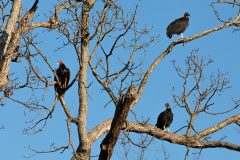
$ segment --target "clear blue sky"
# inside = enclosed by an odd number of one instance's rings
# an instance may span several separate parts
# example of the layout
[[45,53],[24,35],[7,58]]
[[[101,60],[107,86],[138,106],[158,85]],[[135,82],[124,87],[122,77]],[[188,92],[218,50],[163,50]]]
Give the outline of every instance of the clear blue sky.
[[[231,83],[231,88],[214,99],[215,106],[216,111],[223,111],[233,106],[231,98],[239,99],[240,79],[239,46],[240,36],[238,31],[233,33],[233,28],[229,28],[216,32],[189,43],[184,46],[180,45],[175,48],[172,53],[163,60],[158,66],[150,78],[144,91],[142,98],[133,110],[137,113],[137,118],[149,119],[150,124],[155,125],[158,114],[164,109],[163,105],[167,102],[173,105],[172,88],[181,88],[182,84],[170,62],[175,59],[179,65],[183,64],[186,57],[195,49],[199,49],[199,54],[214,59],[214,63],[208,68],[206,76],[213,72],[221,71],[226,74]],[[20,160],[24,159],[32,154],[26,147],[30,146],[35,149],[43,150],[47,150],[52,142],[57,146],[66,145],[68,141],[66,125],[66,118],[59,102],[52,118],[48,121],[47,125],[42,132],[34,135],[28,135],[23,133],[24,128],[28,127],[30,121],[34,118],[38,119],[43,117],[47,114],[43,112],[32,112],[19,105],[10,101],[6,100],[4,108],[0,108],[0,124],[4,125],[5,129],[0,130],[0,159],[8,160]],[[166,37],[166,26],[173,20],[182,16],[186,10],[191,14],[189,27],[183,35],[187,37],[213,27],[221,24],[216,18],[210,5],[210,1],[191,1],[177,0],[161,1],[155,0],[148,1],[140,0],[139,2],[133,1],[123,1],[122,6],[133,13],[134,9],[133,4],[139,3],[137,14],[137,20],[140,26],[145,26],[151,28],[151,35],[161,34],[159,41],[148,48],[145,53],[141,53],[145,58],[143,68],[144,72],[150,64],[173,40],[179,37],[174,35],[171,40]],[[70,47],[56,52],[56,48],[60,46],[62,42],[55,33],[37,29],[34,33],[38,34],[38,41],[41,42],[39,46],[50,60],[50,63],[57,69],[57,59],[63,59],[65,64],[72,70],[72,77],[77,72],[76,61],[76,57]],[[88,130],[92,129],[96,125],[112,116],[114,112],[114,106],[111,104],[105,108],[104,106],[110,99],[103,90],[99,90],[99,86],[90,74],[89,79],[89,83],[94,82],[90,88],[89,95]],[[146,151],[144,156],[144,160],[162,160],[164,148],[169,157],[169,160],[183,159],[186,151],[185,147],[154,139],[152,143]],[[209,159],[220,159],[239,160],[239,153],[222,149],[207,149],[202,151],[200,159],[204,160]],[[232,115],[239,113],[239,109],[223,117],[219,116],[201,116],[196,120],[199,125],[199,130],[211,126]],[[239,134],[239,128],[235,125],[231,125],[213,137],[217,140],[224,136],[228,136],[226,140],[240,144]],[[186,124],[186,114],[178,107],[173,107],[174,120],[170,130],[175,131]],[[65,95],[69,108],[73,113],[77,113],[78,106],[77,91],[76,83]],[[44,159],[49,160],[69,159],[72,155],[71,150],[66,150],[64,153],[40,154],[34,156],[29,159],[40,160]],[[57,0],[52,1],[39,1],[38,13],[41,17],[53,10],[52,6]],[[53,86],[46,91],[42,103],[49,107],[53,105],[54,93]],[[232,15],[236,15],[236,10],[232,6],[219,8],[222,16],[227,19]],[[112,158],[114,160],[125,160],[122,146],[118,144]],[[129,160],[137,160],[141,151],[130,145],[131,152],[129,156]],[[24,70],[24,64],[13,64],[11,70],[20,76]],[[27,99],[31,97],[28,92],[21,91],[14,93],[14,98],[23,98]],[[96,142],[92,150],[92,155],[98,155],[101,140]],[[43,65],[39,62],[42,74],[50,74],[49,70],[46,65]],[[75,129],[73,125],[73,135],[76,147],[78,141]],[[189,159],[193,159],[196,157],[193,153],[199,152],[199,150],[191,150]],[[31,5],[33,1],[24,0],[24,7]],[[132,138],[136,143],[140,137],[133,134]],[[38,91],[34,93],[40,98],[44,92]],[[129,119],[133,120],[133,116],[130,112]]]

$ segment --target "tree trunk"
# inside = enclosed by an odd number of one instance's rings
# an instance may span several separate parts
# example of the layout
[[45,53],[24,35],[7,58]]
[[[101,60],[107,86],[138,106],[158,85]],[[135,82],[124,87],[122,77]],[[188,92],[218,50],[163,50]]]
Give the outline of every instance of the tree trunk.
[[120,134],[120,132],[122,129],[127,127],[126,124],[126,119],[131,106],[131,104],[134,100],[136,95],[136,90],[134,85],[131,85],[125,95],[120,97],[118,104],[115,111],[114,117],[112,121],[111,127],[109,131],[104,139],[101,144],[101,150],[99,158],[99,160],[110,160],[111,157],[113,152],[114,147],[117,141]]
[[89,24],[89,15],[90,7],[87,1],[83,1],[82,8],[82,13],[81,18],[82,16],[81,25],[81,36],[82,34],[81,43],[81,54],[79,62],[80,64],[80,71],[78,84],[79,102],[78,120],[79,120],[78,126],[79,146],[77,150],[77,155],[74,156],[78,157],[81,160],[85,160],[89,159],[91,146],[90,145],[89,141],[86,126],[87,128],[87,115],[88,107],[87,86],[87,70],[88,64],[89,44],[88,38]]
[[0,90],[6,86],[9,81],[8,75],[9,73],[12,55],[13,51],[15,47],[9,47],[10,41],[15,30],[15,26],[18,20],[18,18],[20,14],[22,2],[22,0],[15,0],[13,3],[12,12],[11,10],[10,16],[6,25],[6,28],[4,32],[1,37],[0,55],[0,76],[1,74],[0,81]]

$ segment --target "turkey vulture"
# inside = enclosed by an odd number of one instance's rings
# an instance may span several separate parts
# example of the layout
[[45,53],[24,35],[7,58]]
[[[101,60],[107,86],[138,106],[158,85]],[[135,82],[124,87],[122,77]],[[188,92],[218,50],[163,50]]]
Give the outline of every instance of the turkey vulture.
[[66,88],[68,85],[70,77],[70,72],[69,68],[66,67],[64,63],[60,60],[58,62],[59,67],[58,68],[55,72],[58,78],[58,83],[57,81],[57,79],[54,75],[54,81],[56,81],[57,82],[55,85],[54,83],[55,91],[59,94],[60,94],[64,93]]
[[190,14],[187,12],[185,12],[184,16],[180,18],[175,20],[168,25],[166,34],[168,34],[166,35],[170,38],[175,34],[180,35],[181,33],[181,38],[183,38],[183,33],[188,26],[189,24],[189,18]]
[[169,128],[173,120],[173,114],[170,107],[169,103],[167,103],[165,104],[166,110],[160,113],[157,120],[157,125],[156,123],[157,128],[159,128],[163,130],[166,130],[164,129]]

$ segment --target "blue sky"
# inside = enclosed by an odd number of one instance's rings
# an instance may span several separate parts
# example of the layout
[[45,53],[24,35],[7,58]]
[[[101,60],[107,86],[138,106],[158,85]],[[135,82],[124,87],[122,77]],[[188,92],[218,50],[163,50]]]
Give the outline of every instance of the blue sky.
[[[225,74],[230,81],[230,88],[214,99],[214,111],[223,111],[233,106],[231,98],[239,99],[240,80],[239,67],[240,69],[239,56],[239,32],[234,32],[232,27],[211,34],[186,44],[185,46],[180,45],[175,47],[171,54],[161,61],[151,76],[144,90],[142,98],[139,102],[132,110],[137,113],[138,119],[149,119],[150,124],[155,125],[158,114],[164,110],[164,104],[167,102],[174,106],[172,95],[172,88],[175,87],[178,94],[181,92],[182,82],[178,77],[170,61],[175,59],[178,65],[183,66],[184,60],[193,50],[198,49],[198,54],[205,57],[210,57],[215,61],[206,69],[206,77],[219,70]],[[6,128],[0,131],[0,147],[1,159],[10,159],[21,160],[31,156],[30,159],[37,160],[47,159],[48,160],[69,159],[72,155],[71,150],[67,150],[63,153],[39,154],[32,156],[32,152],[26,147],[30,146],[35,149],[43,150],[47,150],[53,142],[56,146],[66,145],[68,141],[65,116],[59,102],[53,115],[42,132],[33,135],[29,134],[24,134],[23,130],[28,126],[30,121],[34,118],[39,119],[45,116],[46,112],[32,112],[21,106],[8,100],[4,100],[5,107],[0,108],[0,123]],[[211,1],[195,1],[171,0],[162,2],[155,0],[147,1],[141,0],[139,1],[125,1],[120,4],[127,10],[133,13],[134,9],[134,4],[139,4],[137,12],[137,19],[139,27],[144,26],[151,28],[151,35],[160,35],[159,41],[147,48],[146,51],[139,54],[140,56],[144,56],[144,63],[142,69],[144,72],[154,59],[174,40],[179,37],[174,35],[172,39],[166,38],[166,26],[173,20],[182,16],[187,11],[191,14],[189,26],[184,34],[187,37],[221,24],[217,19],[210,5]],[[72,70],[71,79],[77,73],[77,58],[70,46],[56,52],[56,48],[60,46],[63,40],[57,39],[58,35],[54,32],[50,32],[46,30],[38,29],[33,33],[38,34],[39,47],[49,59],[53,67],[58,68],[56,63],[58,59],[63,59],[65,64]],[[109,97],[101,88],[89,71],[89,83],[94,82],[89,89],[88,131],[101,122],[111,117],[114,113],[114,106],[111,104],[106,107],[103,106],[110,101]],[[156,139],[155,138],[144,154],[144,160],[163,160],[163,149],[169,156],[169,160],[183,159],[186,151],[186,147],[173,144]],[[228,159],[235,160],[239,159],[239,153],[222,149],[207,149],[202,151],[200,159]],[[200,115],[196,122],[200,130],[215,124],[232,115],[239,113],[239,109],[224,116],[218,116]],[[240,134],[236,125],[231,125],[214,136],[215,140],[227,135],[226,140],[240,144],[239,134]],[[77,85],[75,84],[65,95],[68,106],[73,113],[77,114],[78,106]],[[174,119],[173,123],[170,130],[175,131],[185,124],[187,119],[186,113],[178,107],[173,107]],[[52,5],[57,1],[40,1],[38,9],[38,20],[47,20],[43,14],[49,15],[53,9]],[[54,98],[54,91],[52,86],[45,91],[36,91],[34,94],[41,98],[42,94],[45,93],[42,103],[51,108]],[[221,14],[226,20],[231,16],[237,14],[236,9],[231,6],[225,7],[218,7]],[[113,160],[124,159],[124,152],[119,140],[112,158]],[[131,145],[129,149],[130,150],[129,159],[133,160],[137,160],[140,154],[140,150]],[[13,64],[10,70],[20,76],[24,70],[25,63],[20,64]],[[27,99],[32,96],[27,90],[14,93],[14,98],[21,99]],[[92,155],[98,155],[102,138],[94,144],[92,151]],[[42,64],[39,58],[38,64],[43,74],[51,74],[46,65]],[[72,130],[75,146],[77,146],[77,136],[75,126],[72,124]],[[198,150],[192,149],[189,155],[189,159],[194,159]],[[141,137],[134,134],[130,135],[136,143]],[[24,7],[30,7],[32,2],[24,0]],[[129,112],[129,120],[134,120],[133,115]],[[118,60],[112,59],[114,63]],[[206,83],[210,80],[206,78]]]

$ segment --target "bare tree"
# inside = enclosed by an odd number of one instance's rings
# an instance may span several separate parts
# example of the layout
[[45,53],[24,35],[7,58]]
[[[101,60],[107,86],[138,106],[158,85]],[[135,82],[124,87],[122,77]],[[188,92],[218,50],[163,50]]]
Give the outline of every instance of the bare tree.
[[[96,141],[106,133],[106,135],[101,143],[99,156],[99,160],[109,160],[114,152],[114,148],[122,131],[129,142],[141,148],[146,148],[153,139],[143,140],[141,145],[135,143],[127,133],[131,132],[139,134],[143,134],[175,144],[186,146],[188,150],[185,157],[187,159],[190,148],[204,149],[209,148],[222,148],[240,152],[240,145],[221,140],[211,140],[211,135],[231,124],[239,125],[240,114],[233,115],[210,127],[199,131],[195,125],[196,117],[200,114],[221,115],[229,112],[239,107],[239,102],[235,101],[234,107],[229,110],[221,112],[214,112],[210,110],[213,106],[213,98],[220,92],[224,91],[228,86],[228,81],[221,72],[210,76],[210,83],[203,88],[204,69],[213,61],[210,59],[206,61],[197,54],[190,54],[185,63],[186,69],[179,68],[174,60],[172,63],[178,75],[183,81],[182,94],[174,94],[174,100],[177,105],[186,111],[189,117],[185,134],[170,133],[157,128],[147,122],[132,122],[127,119],[129,113],[141,98],[145,87],[155,69],[162,60],[169,55],[176,46],[182,44],[184,45],[214,32],[233,26],[239,30],[240,18],[240,12],[233,18],[227,21],[221,19],[214,7],[215,3],[226,5],[240,6],[238,2],[214,2],[212,5],[216,15],[222,24],[186,38],[174,40],[153,60],[148,68],[142,69],[144,58],[140,53],[159,39],[158,35],[148,37],[149,30],[145,28],[139,28],[136,17],[138,10],[138,5],[133,9],[132,13],[125,13],[118,0],[103,0],[99,1],[91,0],[73,1],[69,0],[59,1],[46,21],[35,22],[34,17],[39,1],[35,0],[34,4],[26,13],[22,13],[22,0],[17,0],[12,1],[6,0],[1,3],[1,41],[0,45],[1,61],[0,75],[1,101],[7,99],[20,104],[33,111],[44,111],[46,115],[38,120],[34,119],[25,131],[27,133],[36,133],[41,132],[54,113],[58,99],[65,113],[68,136],[68,144],[59,147],[52,145],[49,150],[41,151],[28,147],[35,153],[63,152],[70,148],[73,152],[72,160],[87,160],[91,155],[91,149]],[[76,82],[78,87],[77,92],[79,104],[77,114],[72,111],[64,94],[56,95],[53,104],[42,105],[40,99],[44,99],[44,92],[56,83],[52,77],[56,76],[54,68],[47,54],[39,48],[38,38],[33,31],[37,28],[56,32],[64,41],[61,46],[56,46],[57,51],[70,46],[74,51],[74,55],[77,59],[78,67],[74,77],[67,88],[66,93]],[[92,84],[88,79],[88,69],[96,81],[110,97],[110,103],[116,107],[113,117],[100,123],[93,129],[87,130],[88,97],[88,91]],[[12,62],[27,62],[24,79],[19,80],[8,71]],[[14,99],[14,92],[19,91],[23,92],[27,90],[38,92],[43,91],[43,95],[33,96],[29,99]],[[72,135],[71,123],[77,127],[78,141],[78,147],[74,146]],[[41,70],[36,61],[41,61],[49,70]],[[5,10],[10,4],[12,9],[9,15],[5,15]],[[193,99],[195,103],[190,103],[189,99]],[[187,85],[190,80],[192,86]]]

